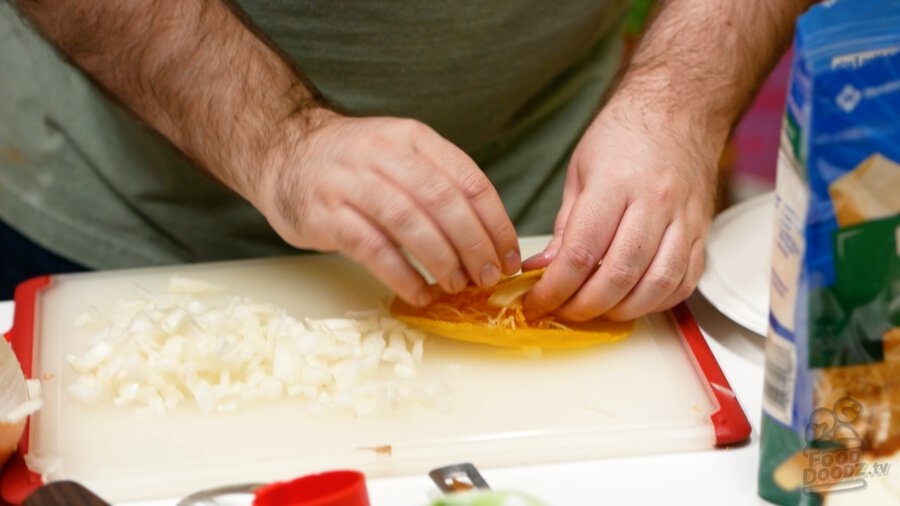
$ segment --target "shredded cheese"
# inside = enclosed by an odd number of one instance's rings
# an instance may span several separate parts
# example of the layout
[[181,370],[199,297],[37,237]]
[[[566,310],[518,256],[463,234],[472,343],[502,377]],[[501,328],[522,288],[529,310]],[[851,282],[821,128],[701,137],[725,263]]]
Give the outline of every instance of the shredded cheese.
[[524,292],[515,297],[495,297],[497,292],[487,291],[477,287],[470,286],[457,294],[448,294],[441,292],[433,303],[426,307],[414,310],[411,314],[417,316],[453,323],[466,323],[486,326],[491,328],[516,329],[547,329],[551,328],[569,330],[567,326],[557,321],[553,316],[547,315],[535,320],[527,320],[522,310],[521,297]]

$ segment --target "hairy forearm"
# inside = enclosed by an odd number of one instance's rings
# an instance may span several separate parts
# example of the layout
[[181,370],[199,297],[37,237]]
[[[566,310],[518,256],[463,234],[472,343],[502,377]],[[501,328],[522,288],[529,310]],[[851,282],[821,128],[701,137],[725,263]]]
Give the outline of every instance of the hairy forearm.
[[236,191],[249,198],[258,179],[270,144],[279,135],[280,125],[315,104],[314,97],[288,63],[250,30],[223,0],[19,0],[18,6],[48,38],[104,88],[196,161]]
[[724,143],[729,131],[779,57],[788,45],[796,18],[813,2],[809,0],[662,0],[653,21],[647,30],[617,88],[617,96],[655,109],[666,117],[699,128],[713,136],[716,143]]

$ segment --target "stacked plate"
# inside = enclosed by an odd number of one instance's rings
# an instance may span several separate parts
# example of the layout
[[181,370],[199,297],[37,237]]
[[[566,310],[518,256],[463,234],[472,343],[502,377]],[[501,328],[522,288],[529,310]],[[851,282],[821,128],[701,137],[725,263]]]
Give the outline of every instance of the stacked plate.
[[706,246],[706,260],[705,269],[697,288],[713,306],[736,323],[760,335],[766,334],[768,324],[770,267],[775,201],[775,193],[768,193],[740,203],[728,209],[717,216],[712,225]]

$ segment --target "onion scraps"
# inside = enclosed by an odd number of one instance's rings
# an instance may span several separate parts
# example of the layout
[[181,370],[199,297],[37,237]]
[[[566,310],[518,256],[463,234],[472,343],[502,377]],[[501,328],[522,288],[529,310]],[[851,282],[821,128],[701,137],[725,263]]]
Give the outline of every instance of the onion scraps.
[[232,411],[253,401],[292,398],[306,402],[310,413],[318,416],[330,410],[345,410],[358,417],[405,405],[415,408],[447,408],[448,389],[442,381],[418,381],[424,350],[425,334],[377,310],[352,313],[340,318],[298,320],[276,306],[225,293],[223,287],[178,276],[171,278],[166,293],[152,293],[139,289],[139,297],[118,302],[108,315],[96,309],[78,316],[76,327],[93,332],[88,348],[67,358],[78,377],[68,392],[86,402],[111,402],[117,406],[132,406],[143,412],[162,414],[192,400],[202,412]]

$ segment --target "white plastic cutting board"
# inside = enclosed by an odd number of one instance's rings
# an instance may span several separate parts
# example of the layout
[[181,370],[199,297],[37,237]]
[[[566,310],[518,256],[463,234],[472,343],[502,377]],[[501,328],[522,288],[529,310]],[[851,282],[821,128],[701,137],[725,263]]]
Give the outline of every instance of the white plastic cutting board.
[[[188,405],[161,416],[138,416],[132,409],[82,404],[65,393],[75,376],[63,357],[84,350],[88,336],[73,326],[76,316],[89,306],[108,307],[117,299],[133,297],[135,285],[161,292],[173,273],[226,285],[231,291],[285,307],[294,317],[342,316],[347,310],[363,310],[382,305],[389,292],[361,268],[336,256],[313,256],[58,276],[40,297],[34,376],[44,378],[45,408],[32,420],[31,456],[57,459],[61,466],[51,478],[78,480],[107,499],[117,501],[183,495],[206,487],[252,481],[271,481],[334,468],[356,468],[372,476],[428,472],[432,468],[466,460],[485,467],[695,449],[712,448],[715,438],[709,415],[715,408],[667,314],[640,319],[632,336],[620,343],[564,352],[545,352],[541,358],[530,358],[521,353],[434,338],[426,341],[422,378],[442,378],[452,389],[450,411],[402,412],[363,418],[333,414],[315,420],[290,400],[257,404],[234,413],[205,414]],[[524,239],[523,255],[537,253],[547,238]],[[391,445],[391,455],[371,449]]]

